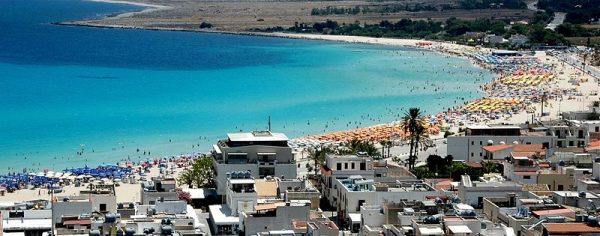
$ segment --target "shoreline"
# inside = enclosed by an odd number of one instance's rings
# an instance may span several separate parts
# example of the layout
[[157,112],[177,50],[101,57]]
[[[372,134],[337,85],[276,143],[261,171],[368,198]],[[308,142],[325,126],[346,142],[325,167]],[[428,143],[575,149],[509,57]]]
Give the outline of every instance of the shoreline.
[[[493,97],[489,89],[485,89],[488,85],[496,82],[507,74],[501,75],[492,69],[489,64],[476,60],[465,53],[470,52],[488,53],[493,49],[485,48],[480,48],[448,42],[444,42],[414,39],[382,38],[359,36],[332,35],[297,33],[286,33],[276,32],[272,33],[264,32],[238,31],[226,31],[182,28],[164,27],[147,27],[120,25],[109,25],[98,23],[91,21],[74,21],[72,22],[60,22],[54,24],[61,25],[120,29],[134,29],[162,31],[180,31],[200,33],[209,33],[239,35],[265,37],[271,37],[291,39],[316,40],[357,44],[371,44],[398,47],[404,47],[424,49],[439,53],[446,56],[458,57],[463,58],[468,60],[472,66],[479,67],[491,72],[495,76],[492,81],[483,85],[479,91],[484,93],[482,98],[464,102],[466,104],[458,105],[459,109],[464,108],[467,104],[478,100]],[[489,123],[499,122],[522,123],[532,114],[527,111],[522,110],[504,119],[495,120]],[[155,11],[170,8],[166,6],[160,6],[165,8],[159,8],[155,5],[123,1],[103,0],[89,0],[93,1],[136,5],[149,7],[151,9],[144,9]],[[386,123],[358,128],[363,129],[388,125],[398,121],[390,121]],[[431,42],[431,45],[425,47],[417,46],[417,42]],[[554,100],[549,101],[551,107],[556,107],[556,103],[560,108],[560,102]],[[321,133],[303,137],[299,137],[295,139],[303,139],[316,136],[321,136],[325,135]],[[533,102],[526,106],[535,108],[540,105],[536,102]],[[141,12],[130,12],[117,15],[124,18],[125,14],[136,14]],[[553,68],[551,72],[558,76],[558,68]],[[559,115],[552,111],[550,118],[555,118]],[[545,64],[546,62],[539,58],[539,64]],[[556,62],[557,57],[547,56]],[[338,132],[347,132],[355,129],[351,129]],[[474,123],[488,123],[481,121],[477,121]],[[436,114],[425,114],[424,115],[433,116]]]
[[136,6],[144,7],[146,8],[139,11],[127,12],[119,14],[112,16],[108,16],[103,19],[119,19],[125,17],[130,17],[137,14],[165,10],[173,9],[173,7],[169,6],[160,5],[154,4],[142,3],[129,1],[117,0],[87,0],[85,1],[96,2],[106,3],[119,4],[133,5]]

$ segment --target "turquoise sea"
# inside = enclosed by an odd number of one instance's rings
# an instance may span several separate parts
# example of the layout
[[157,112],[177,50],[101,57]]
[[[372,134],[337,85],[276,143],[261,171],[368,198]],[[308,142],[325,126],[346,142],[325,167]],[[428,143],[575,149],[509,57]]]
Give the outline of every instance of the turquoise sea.
[[139,10],[136,6],[69,0],[0,0],[0,158],[0,172],[71,167],[115,162],[122,159],[140,160],[174,154],[208,151],[212,144],[228,132],[262,130],[267,129],[267,118],[271,116],[274,131],[283,132],[293,137],[389,122],[396,119],[409,107],[420,107],[430,114],[482,95],[477,91],[479,86],[493,77],[489,72],[473,67],[467,60],[447,57],[430,51],[394,47],[218,34],[93,28],[60,26],[49,23],[101,17],[112,13]]

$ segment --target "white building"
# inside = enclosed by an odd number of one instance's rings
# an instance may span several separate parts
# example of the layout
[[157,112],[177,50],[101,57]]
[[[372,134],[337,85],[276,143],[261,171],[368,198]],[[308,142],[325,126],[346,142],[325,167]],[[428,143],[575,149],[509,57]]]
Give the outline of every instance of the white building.
[[272,133],[268,131],[256,131],[249,133],[229,133],[227,139],[218,141],[213,147],[212,153],[214,158],[213,165],[215,172],[217,188],[217,192],[220,196],[226,194],[227,174],[236,171],[249,171],[254,178],[263,178],[268,176],[292,179],[297,177],[296,169],[297,169],[292,152],[292,148],[288,146],[288,138],[285,134],[279,133]]
[[481,177],[479,181],[471,181],[469,175],[463,175],[462,180],[458,188],[458,195],[462,202],[469,205],[479,207],[483,206],[483,198],[497,198],[506,196],[506,193],[515,193],[520,196],[522,192],[522,185],[511,181],[506,181],[500,176]]
[[379,205],[383,203],[389,203],[416,200],[424,200],[428,196],[436,196],[440,193],[434,189],[429,185],[420,181],[397,181],[390,183],[375,182],[371,179],[366,179],[360,176],[352,176],[347,179],[337,179],[337,187],[338,202],[337,207],[338,215],[338,219],[350,219],[351,214],[360,212],[360,207],[364,205]]
[[468,127],[465,135],[459,136],[450,136],[447,140],[447,147],[448,155],[452,155],[455,160],[463,160],[469,162],[479,162],[484,159],[485,151],[481,147],[498,144],[541,144],[552,153],[555,143],[555,137],[547,136],[545,132],[541,131],[522,129],[518,126],[492,126],[483,125],[479,126],[472,126]]
[[371,179],[378,177],[386,177],[388,172],[387,163],[385,160],[377,161],[379,160],[374,160],[366,154],[359,154],[355,155],[327,155],[324,166],[321,169],[323,197],[327,198],[331,206],[335,206],[337,203],[337,184],[336,179],[347,179],[348,177],[357,175]]

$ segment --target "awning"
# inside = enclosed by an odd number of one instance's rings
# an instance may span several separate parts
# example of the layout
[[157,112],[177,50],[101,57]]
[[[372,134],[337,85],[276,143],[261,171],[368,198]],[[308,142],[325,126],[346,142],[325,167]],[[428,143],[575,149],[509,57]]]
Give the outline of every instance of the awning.
[[80,220],[68,220],[63,222],[64,225],[91,225],[91,220],[89,219],[82,219]]
[[276,155],[276,153],[272,152],[258,152],[257,155]]
[[231,156],[234,155],[235,156],[236,155],[240,155],[241,156],[242,155],[247,156],[247,153],[228,153],[227,155]]
[[219,145],[214,144],[213,147],[214,151],[218,154],[221,154],[222,153],[221,149],[217,146]]
[[472,232],[467,226],[463,225],[450,225],[452,226],[448,226],[448,228],[451,232],[455,234],[472,233]]
[[258,204],[260,205],[256,205],[255,208],[256,211],[269,210],[273,210],[277,208],[277,205],[275,204]]

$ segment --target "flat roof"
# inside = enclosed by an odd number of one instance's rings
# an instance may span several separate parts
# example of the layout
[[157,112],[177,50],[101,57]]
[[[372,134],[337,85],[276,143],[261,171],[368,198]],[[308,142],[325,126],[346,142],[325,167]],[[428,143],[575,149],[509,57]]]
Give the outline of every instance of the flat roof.
[[235,184],[254,184],[255,182],[255,180],[253,179],[229,179],[230,183]]
[[521,129],[521,127],[517,126],[507,125],[491,126],[487,125],[471,125],[466,127],[469,129]]
[[190,195],[191,199],[205,199],[207,195],[216,195],[216,193],[213,189],[209,189],[202,188],[198,189],[183,189],[184,192],[188,192]]
[[257,196],[260,197],[277,197],[277,191],[278,185],[276,181],[272,181],[261,179],[260,180],[256,180],[255,185],[255,191],[257,192]]
[[420,227],[419,230],[422,236],[423,235],[445,235],[443,230],[441,228],[437,227],[432,228],[426,227]]
[[52,219],[23,219],[25,220],[17,219],[10,219],[8,220],[3,220],[3,226],[4,230],[15,231],[31,230],[40,229],[50,229],[52,226]]
[[351,222],[355,223],[356,222],[361,222],[361,214],[359,213],[349,213],[348,215],[351,221]]
[[455,234],[466,233],[472,233],[472,232],[469,227],[468,227],[464,225],[450,225],[452,226],[448,226],[448,228],[451,232]]
[[239,142],[260,141],[289,141],[289,139],[286,135],[282,133],[260,132],[255,132],[251,133],[228,133],[227,135],[229,140],[235,142]]
[[216,225],[230,225],[234,224],[239,225],[240,223],[240,218],[235,216],[232,216],[231,210],[226,204],[222,204],[220,205],[211,205],[209,206],[209,210],[211,217]]

